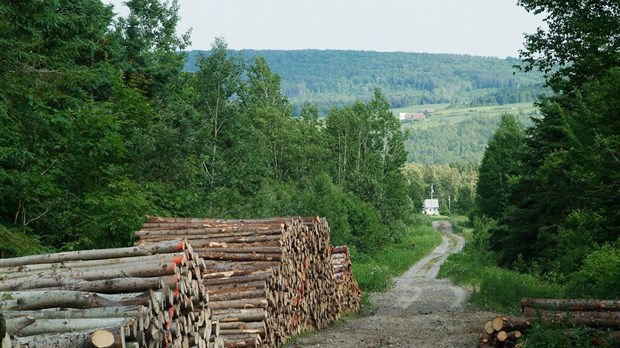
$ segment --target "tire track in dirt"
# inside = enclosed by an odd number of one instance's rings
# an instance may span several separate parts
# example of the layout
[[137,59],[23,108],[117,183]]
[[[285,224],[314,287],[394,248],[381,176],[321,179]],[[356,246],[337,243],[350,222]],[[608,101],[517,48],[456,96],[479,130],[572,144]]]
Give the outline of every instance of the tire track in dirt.
[[466,305],[465,301],[469,294],[469,290],[453,285],[448,279],[436,279],[441,265],[451,253],[457,252],[463,248],[465,239],[452,233],[452,225],[446,221],[437,221],[432,224],[442,235],[442,243],[427,256],[415,264],[402,275],[394,280],[394,285],[388,292],[371,294],[373,309],[367,315],[335,324],[327,329],[296,340],[290,347],[341,347],[345,348],[374,347],[476,347],[480,326],[494,314],[479,311]]

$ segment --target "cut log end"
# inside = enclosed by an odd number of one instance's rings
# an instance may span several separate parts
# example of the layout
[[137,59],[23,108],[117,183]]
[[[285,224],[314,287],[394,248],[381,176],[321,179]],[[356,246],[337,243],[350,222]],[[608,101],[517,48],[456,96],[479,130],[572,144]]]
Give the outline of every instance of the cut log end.
[[487,334],[491,334],[495,332],[494,328],[493,327],[493,322],[491,321],[489,321],[485,323],[484,330]]
[[114,335],[110,332],[106,330],[97,330],[92,334],[91,339],[91,344],[92,342],[93,347],[100,348],[107,348],[111,347],[115,344],[115,340]]
[[497,316],[492,319],[492,327],[494,330],[495,331],[501,331],[504,325],[504,318],[500,316]]

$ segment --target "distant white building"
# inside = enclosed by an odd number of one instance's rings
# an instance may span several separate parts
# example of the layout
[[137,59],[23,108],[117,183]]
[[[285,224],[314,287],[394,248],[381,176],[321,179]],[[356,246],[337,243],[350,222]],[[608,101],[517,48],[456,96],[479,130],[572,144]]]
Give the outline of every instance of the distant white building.
[[424,214],[429,215],[439,215],[439,206],[438,199],[425,199],[424,202],[424,206],[423,210]]

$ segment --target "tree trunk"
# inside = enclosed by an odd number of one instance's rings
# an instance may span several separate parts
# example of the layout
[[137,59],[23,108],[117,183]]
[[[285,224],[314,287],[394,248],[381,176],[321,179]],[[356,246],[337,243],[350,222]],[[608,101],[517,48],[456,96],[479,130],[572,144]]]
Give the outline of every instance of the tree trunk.
[[25,337],[17,337],[14,341],[15,346],[18,344],[23,347],[34,348],[57,348],[61,347],[82,348],[127,348],[124,331],[120,327],[111,329],[99,329],[76,332],[53,334],[48,334]]
[[563,311],[620,311],[620,300],[601,300],[579,299],[545,299],[523,298],[521,301],[521,305],[522,309],[527,307],[537,309]]

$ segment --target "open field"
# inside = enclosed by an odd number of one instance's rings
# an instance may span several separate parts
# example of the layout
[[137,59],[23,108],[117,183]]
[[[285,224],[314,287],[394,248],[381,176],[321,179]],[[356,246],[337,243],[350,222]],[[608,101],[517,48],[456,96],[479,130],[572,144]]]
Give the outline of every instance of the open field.
[[419,105],[396,109],[391,109],[396,117],[402,112],[409,112],[418,113],[430,108],[434,113],[424,121],[407,121],[403,123],[404,128],[409,129],[426,129],[439,126],[454,124],[470,119],[480,117],[485,118],[498,119],[502,114],[509,113],[518,116],[523,115],[534,116],[539,115],[538,109],[530,102],[524,103],[484,106],[476,107],[454,106],[446,104]]

